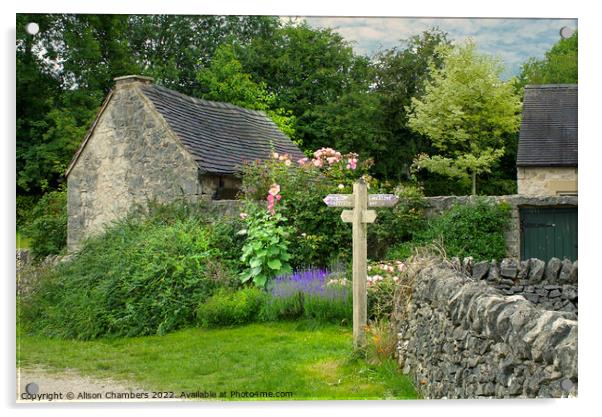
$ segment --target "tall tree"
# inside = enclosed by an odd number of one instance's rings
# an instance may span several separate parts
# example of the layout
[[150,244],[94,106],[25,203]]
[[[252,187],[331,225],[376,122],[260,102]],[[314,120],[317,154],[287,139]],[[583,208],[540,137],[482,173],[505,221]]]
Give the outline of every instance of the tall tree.
[[[44,119],[46,114],[52,110],[61,91],[60,81],[53,76],[52,67],[44,58],[44,50],[41,46],[49,28],[54,24],[54,16],[19,14],[16,20],[17,25],[16,30],[16,155],[17,189],[18,194],[34,194],[39,191],[35,185],[39,179],[38,168],[34,167],[25,172],[25,168],[36,155],[31,149],[43,143],[43,136],[48,128],[48,121]],[[25,27],[28,22],[37,22],[41,31],[35,35],[31,35],[26,32]]]
[[[58,186],[65,169],[101,104],[103,98],[112,86],[114,77],[134,73],[155,76],[157,82],[187,94],[191,94],[198,88],[197,71],[210,65],[216,47],[226,41],[241,45],[247,44],[256,37],[269,36],[279,25],[278,18],[255,16],[175,16],[81,15],[67,14],[37,15],[17,15],[17,193],[38,194]],[[25,33],[24,25],[32,21],[40,24],[40,33],[32,37]]]
[[437,47],[443,56],[443,67],[439,69],[431,68],[431,80],[426,83],[424,96],[420,99],[412,98],[408,124],[413,130],[428,137],[439,154],[433,155],[419,154],[414,163],[415,167],[451,177],[460,178],[470,178],[472,183],[472,193],[476,195],[476,179],[479,174],[489,172],[492,165],[504,154],[504,139],[507,135],[517,131],[520,123],[520,100],[514,90],[511,82],[503,82],[500,78],[503,68],[499,60],[477,53],[475,44],[470,40],[466,44],[454,47],[444,46]]
[[578,35],[576,31],[572,36],[566,39],[560,39],[550,50],[546,52],[544,59],[539,60],[532,58],[527,61],[523,66],[518,80],[518,84],[521,88],[528,84],[574,84],[578,83]]
[[283,109],[276,107],[276,95],[267,91],[265,83],[252,81],[250,74],[245,72],[233,49],[231,44],[223,44],[217,48],[211,62],[210,66],[199,71],[196,78],[200,85],[200,90],[194,95],[210,100],[225,102],[247,108],[266,112],[279,127],[283,131],[293,139],[295,135],[294,128],[294,118]]
[[387,176],[387,165],[392,162],[392,155],[395,151],[389,147],[390,142],[390,132],[386,130],[384,122],[384,112],[378,97],[371,91],[356,90],[347,93],[334,101],[315,108],[309,113],[314,119],[313,127],[320,142],[332,146],[343,153],[354,152],[359,153],[362,158],[370,158],[376,163],[372,168],[372,173],[381,178]]
[[209,66],[217,48],[221,45],[227,43],[243,46],[257,38],[269,38],[280,25],[278,18],[266,16],[196,16],[174,15],[130,15],[131,48],[133,53],[145,72],[152,76],[161,84],[186,94],[192,95],[201,88],[196,77],[197,72]]
[[277,95],[277,107],[290,110],[296,119],[295,129],[305,149],[314,149],[319,147],[332,145],[331,138],[325,138],[315,111],[317,107],[333,102],[350,90],[357,81],[353,72],[358,68],[365,68],[367,62],[366,58],[356,57],[350,44],[344,40],[342,36],[330,29],[311,28],[305,21],[300,24],[289,23],[274,32],[273,36],[254,39],[248,47],[240,50],[240,57],[244,67],[255,80],[265,82],[269,91]]
[[[128,35],[127,15],[34,15],[26,17],[34,21],[44,22],[38,35],[30,40],[35,45],[37,58],[45,66],[45,74],[61,87],[51,91],[41,99],[53,103],[46,111],[31,116],[36,126],[43,126],[35,137],[23,138],[17,137],[22,161],[17,177],[18,187],[23,191],[37,194],[57,187],[68,164],[91,122],[104,96],[108,91],[115,75],[137,72],[138,68],[130,53],[127,42]],[[18,111],[26,111],[27,105],[17,101]],[[18,75],[18,84],[22,82],[24,88],[29,82]]]
[[418,153],[430,150],[428,139],[408,128],[405,107],[411,103],[411,97],[421,97],[424,81],[429,77],[429,63],[433,63],[435,67],[440,68],[442,58],[436,51],[436,45],[448,44],[446,33],[436,29],[432,29],[419,35],[400,41],[400,46],[383,51],[376,55],[372,62],[366,62],[365,66],[361,68],[359,58],[354,67],[355,82],[350,83],[349,89],[336,100],[313,109],[319,138],[345,152],[360,152],[362,156],[370,157],[375,161],[372,172],[377,178],[398,180],[404,179],[408,173],[413,157]]
[[431,68],[440,69],[442,64],[442,57],[437,47],[450,44],[447,33],[437,28],[433,28],[418,35],[400,41],[400,45],[379,53],[375,57],[375,76],[374,89],[380,101],[380,106],[384,114],[384,127],[389,133],[389,139],[385,146],[386,151],[381,162],[375,166],[385,177],[399,179],[403,178],[407,173],[415,155],[421,152],[427,152],[431,150],[429,142],[425,137],[410,129],[408,125],[408,116],[406,108],[410,105],[412,97],[419,98],[423,95],[425,82],[429,80]]

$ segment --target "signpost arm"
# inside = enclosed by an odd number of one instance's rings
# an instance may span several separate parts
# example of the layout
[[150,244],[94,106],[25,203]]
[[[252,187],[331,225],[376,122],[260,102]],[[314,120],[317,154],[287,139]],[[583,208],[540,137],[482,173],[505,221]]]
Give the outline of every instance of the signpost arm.
[[367,186],[363,179],[354,183],[353,190],[354,203],[353,216],[353,325],[353,340],[355,348],[362,348],[365,344],[365,330],[367,319],[367,225],[363,220],[363,214],[367,209],[368,201]]

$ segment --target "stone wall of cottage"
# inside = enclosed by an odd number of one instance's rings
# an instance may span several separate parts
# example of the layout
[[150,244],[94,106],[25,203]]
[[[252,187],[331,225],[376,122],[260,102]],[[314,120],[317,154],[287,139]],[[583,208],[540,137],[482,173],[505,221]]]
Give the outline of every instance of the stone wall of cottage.
[[523,195],[542,196],[551,196],[572,194],[576,195],[578,191],[578,171],[577,167],[517,167],[517,179],[518,193]]
[[[504,202],[508,203],[511,207],[511,217],[508,228],[505,232],[506,247],[507,251],[506,255],[511,258],[520,258],[520,241],[521,237],[520,218],[520,207],[578,207],[578,200],[577,196],[531,196],[516,194],[518,195],[492,196],[480,197],[497,203]],[[437,197],[426,197],[427,206],[425,212],[426,217],[432,217],[437,215],[457,204],[467,204],[476,198],[472,196],[437,196]]]
[[152,200],[163,202],[172,201],[177,198],[198,198],[202,193],[197,164],[172,135],[158,114],[150,109],[150,105],[138,89],[138,81],[118,84],[86,145],[68,176],[68,247],[71,251],[77,249],[84,238],[101,231],[105,225],[125,215],[133,206],[146,204]]
[[[577,395],[578,376],[577,359],[577,317],[575,312],[546,310],[520,295],[513,295],[494,287],[488,279],[474,279],[466,273],[458,261],[450,262],[430,260],[409,267],[411,288],[410,296],[398,298],[395,313],[398,335],[397,356],[401,370],[412,377],[417,388],[425,398],[505,398],[566,397]],[[478,275],[497,277],[505,267],[505,275],[523,273],[519,265],[506,265],[500,271],[489,263],[486,271],[484,265],[474,264],[471,270]],[[546,279],[546,268],[534,260],[524,279]],[[566,266],[563,280],[567,272],[576,276],[576,268]],[[551,272],[558,280],[563,266]]]

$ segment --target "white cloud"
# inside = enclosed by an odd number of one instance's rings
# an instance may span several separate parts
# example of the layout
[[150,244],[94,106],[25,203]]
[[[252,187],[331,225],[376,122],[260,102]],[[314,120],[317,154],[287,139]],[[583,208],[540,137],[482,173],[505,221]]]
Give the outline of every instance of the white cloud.
[[475,41],[480,51],[501,57],[508,70],[506,76],[516,72],[524,61],[531,57],[541,58],[548,49],[559,40],[559,29],[565,25],[577,29],[577,19],[509,19],[487,18],[356,18],[334,17],[311,17],[306,19],[310,25],[317,27],[331,27],[346,39],[353,42],[357,53],[372,55],[380,48],[390,48],[399,44],[399,40],[408,38],[436,26],[449,33],[450,38],[456,41],[463,41],[469,37]]

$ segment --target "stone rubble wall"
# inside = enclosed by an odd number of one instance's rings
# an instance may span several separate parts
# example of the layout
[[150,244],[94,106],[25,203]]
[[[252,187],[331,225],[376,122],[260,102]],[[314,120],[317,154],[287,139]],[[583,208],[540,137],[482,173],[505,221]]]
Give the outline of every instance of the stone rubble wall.
[[409,277],[412,288],[410,299],[398,300],[395,313],[398,332],[397,358],[403,372],[411,375],[417,388],[424,398],[506,398],[563,397],[576,396],[578,380],[577,355],[577,322],[575,313],[542,310],[520,295],[507,295],[484,280],[475,280],[448,262],[432,260],[417,268],[409,268],[413,275]]
[[517,167],[517,189],[519,194],[531,195],[550,196],[561,194],[577,194],[578,190],[578,168],[575,166],[571,167]]
[[473,263],[472,258],[465,258],[460,265],[459,259],[454,258],[451,263],[475,280],[482,280],[500,290],[506,295],[520,295],[537,306],[546,310],[570,312],[578,314],[578,261],[572,262],[567,259],[561,260],[557,258],[552,258],[547,262],[534,258],[520,262],[516,259],[506,258],[499,263],[494,260],[490,262],[486,261]]
[[40,261],[34,261],[30,249],[16,249],[16,282],[17,296],[20,297],[29,295],[47,268],[55,267],[61,263],[70,261],[75,256],[71,254],[63,255],[49,255]]
[[170,132],[167,126],[152,109],[134,83],[130,86],[119,87],[113,93],[109,103],[98,119],[96,126],[68,176],[68,251],[77,250],[85,238],[101,232],[111,222],[121,218],[137,205],[146,205],[148,201],[169,202],[182,198],[194,201],[203,193],[199,179],[198,165],[177,139]]

